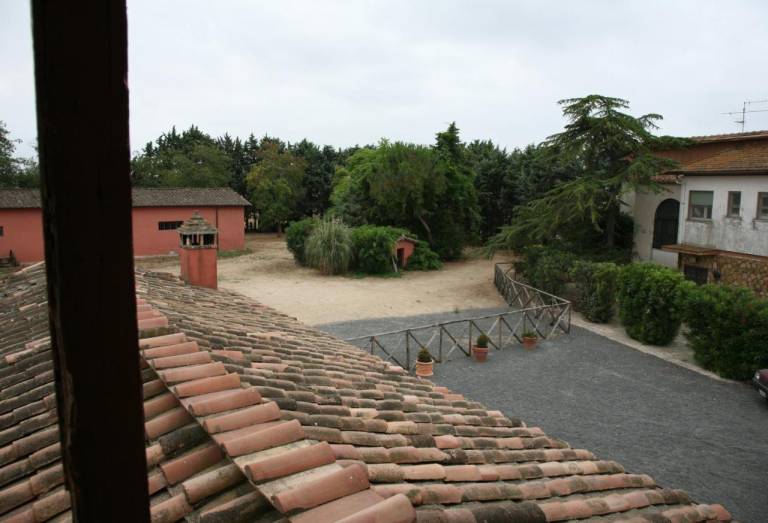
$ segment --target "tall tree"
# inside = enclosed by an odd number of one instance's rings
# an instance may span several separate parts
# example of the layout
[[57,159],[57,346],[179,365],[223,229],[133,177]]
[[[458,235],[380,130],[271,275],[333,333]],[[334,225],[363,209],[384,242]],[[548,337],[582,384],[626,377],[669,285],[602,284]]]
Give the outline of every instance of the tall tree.
[[581,174],[582,170],[577,158],[561,154],[557,148],[545,142],[537,145],[529,145],[522,149],[515,149],[510,155],[511,169],[513,173],[512,185],[516,196],[517,205],[526,203],[541,197],[547,192],[561,183],[575,179]]
[[232,178],[232,170],[230,160],[226,153],[219,148],[215,140],[192,125],[188,130],[178,133],[174,126],[169,133],[162,134],[155,142],[148,143],[140,154],[132,161],[132,176],[134,185],[152,187],[224,187],[230,185]]
[[485,141],[477,140],[467,145],[467,154],[473,169],[476,174],[475,183],[481,217],[481,237],[487,238],[495,233],[511,219],[513,209],[518,203],[518,196],[515,184],[516,180],[516,172],[513,168],[512,157],[489,140]]
[[320,147],[305,139],[295,144],[292,144],[289,148],[294,155],[304,159],[307,165],[305,176],[303,180],[304,196],[299,205],[297,210],[298,216],[311,216],[324,213],[329,205],[329,200],[332,188],[332,180],[336,168],[338,155],[333,147],[329,146]]
[[436,163],[435,170],[437,175],[443,178],[445,185],[445,190],[439,203],[443,212],[434,213],[434,250],[446,259],[454,259],[461,256],[463,247],[474,242],[478,236],[481,219],[475,183],[476,174],[466,152],[466,146],[460,139],[458,126],[453,121],[445,131],[437,133],[434,147]]
[[296,213],[296,209],[304,194],[304,189],[302,185],[307,162],[281,147],[277,141],[266,138],[262,140],[259,155],[259,161],[251,169],[246,179],[247,186],[250,192],[252,202],[259,212],[261,221],[266,224],[276,226],[279,235],[290,217]]
[[223,136],[217,139],[217,145],[221,151],[225,153],[229,159],[229,165],[231,172],[230,187],[241,195],[247,196],[247,188],[245,179],[253,162],[248,156],[242,141],[238,138],[233,139],[227,132]]
[[366,147],[355,152],[337,173],[331,198],[333,205],[332,212],[343,217],[350,224],[364,224],[391,225],[408,229],[427,241],[445,260],[460,256],[463,247],[475,238],[479,218],[475,189],[473,184],[474,174],[458,135],[458,129],[452,124],[446,132],[438,133],[436,146],[430,147],[383,140],[374,148]]
[[9,138],[9,134],[4,122],[0,121],[0,186],[9,187],[16,176],[17,168],[17,162],[14,157],[15,147],[14,141]]
[[558,236],[564,228],[574,223],[586,223],[602,233],[604,248],[613,249],[623,194],[642,188],[654,191],[662,190],[652,177],[675,163],[655,156],[651,152],[660,142],[669,143],[674,139],[656,137],[652,133],[661,117],[658,113],[635,117],[623,111],[629,108],[629,102],[622,99],[591,94],[586,97],[562,100],[563,113],[568,122],[563,132],[548,137],[546,145],[561,156],[561,160],[578,166],[578,175],[573,179],[559,184],[540,197],[518,208],[510,226],[506,227],[489,242],[489,248],[519,247],[522,242],[545,242]]
[[39,169],[37,160],[33,158],[23,158],[15,156],[16,146],[21,141],[9,138],[9,133],[4,122],[0,120],[0,187],[7,187],[9,188],[20,187],[32,188],[39,187]]

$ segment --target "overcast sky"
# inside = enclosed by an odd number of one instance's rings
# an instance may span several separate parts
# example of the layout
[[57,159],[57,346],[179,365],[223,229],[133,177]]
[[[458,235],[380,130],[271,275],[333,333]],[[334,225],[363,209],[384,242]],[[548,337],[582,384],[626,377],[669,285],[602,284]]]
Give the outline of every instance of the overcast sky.
[[[134,151],[175,124],[179,129],[194,124],[213,135],[273,135],[293,142],[305,137],[319,143],[340,146],[371,143],[382,137],[422,143],[432,142],[435,133],[455,119],[465,140],[488,138],[509,148],[537,142],[562,128],[563,122],[556,100],[596,93],[627,98],[635,114],[654,112],[663,114],[663,134],[696,135],[738,131],[734,118],[720,113],[740,109],[744,100],[768,100],[768,4],[765,0],[719,1],[446,1],[390,1],[128,0],[130,69],[129,73],[132,147]],[[28,0],[0,0],[0,116],[14,136],[32,144],[36,136],[31,32]],[[748,114],[746,130],[768,129],[768,112]],[[768,109],[768,104],[755,104],[752,109]]]

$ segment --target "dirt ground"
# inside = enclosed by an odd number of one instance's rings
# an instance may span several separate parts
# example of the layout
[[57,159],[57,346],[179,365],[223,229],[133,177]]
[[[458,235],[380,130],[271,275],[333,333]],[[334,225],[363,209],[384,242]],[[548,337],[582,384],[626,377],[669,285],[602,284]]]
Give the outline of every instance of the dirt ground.
[[[473,257],[463,261],[446,263],[442,271],[407,271],[400,277],[323,276],[314,270],[297,266],[285,245],[284,237],[279,239],[273,234],[249,234],[246,238],[246,246],[252,253],[232,258],[220,258],[218,262],[219,286],[244,294],[312,325],[371,318],[405,316],[479,308],[501,307],[505,305],[493,285],[493,263],[506,260],[501,257],[491,260]],[[137,267],[179,274],[178,258],[137,260]]]

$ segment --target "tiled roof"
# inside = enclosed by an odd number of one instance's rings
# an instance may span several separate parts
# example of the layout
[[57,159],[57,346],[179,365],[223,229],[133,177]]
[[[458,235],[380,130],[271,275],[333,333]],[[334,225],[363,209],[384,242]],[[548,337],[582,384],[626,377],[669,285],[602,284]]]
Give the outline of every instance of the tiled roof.
[[682,163],[679,169],[675,171],[683,174],[690,173],[725,172],[734,174],[755,172],[768,173],[768,139],[741,143],[735,143],[712,154],[696,160]]
[[[768,175],[768,131],[732,135],[719,135],[704,137],[693,137],[694,142],[686,148],[655,151],[658,155],[676,161],[678,165],[661,176],[673,176],[677,175],[690,176],[712,175],[727,176],[752,175]],[[666,183],[674,183],[671,178]]]
[[[0,521],[33,522],[53,520],[69,521],[70,498],[63,485],[64,480],[60,449],[54,388],[53,364],[47,326],[47,308],[43,267],[39,264],[9,277],[0,288],[0,440]],[[190,502],[195,504],[194,510],[186,512],[201,522],[218,521],[211,514],[219,514],[243,496],[256,496],[253,489],[200,427],[179,405],[150,367],[143,369],[146,446],[151,509],[154,522],[178,521]],[[258,501],[236,509],[248,517],[260,511]],[[140,306],[141,315],[146,315],[146,307]]]
[[0,189],[0,209],[5,208],[40,208],[41,206],[40,193],[38,189],[26,189],[14,188],[12,189]]
[[691,140],[702,143],[711,142],[734,141],[739,141],[763,138],[768,138],[768,130],[759,130],[757,131],[709,135],[693,136],[688,138]]
[[133,207],[181,206],[251,206],[250,202],[230,188],[132,188]]
[[[133,207],[183,207],[224,206],[251,206],[250,202],[230,188],[132,188],[132,195]],[[0,208],[41,208],[40,192],[38,189],[0,189]]]
[[[136,276],[145,384],[145,410],[152,512],[154,521],[277,521],[283,518],[296,522],[460,522],[601,520],[646,522],[726,521],[731,518],[722,506],[694,504],[684,492],[660,487],[647,475],[628,473],[620,465],[546,435],[543,431],[406,373],[401,369],[238,294],[187,286],[171,275],[147,273]],[[14,277],[0,292],[0,421],[0,459],[0,517],[24,514],[27,522],[67,517],[68,496],[62,489],[57,437],[51,430],[56,421],[42,269],[38,266]]]

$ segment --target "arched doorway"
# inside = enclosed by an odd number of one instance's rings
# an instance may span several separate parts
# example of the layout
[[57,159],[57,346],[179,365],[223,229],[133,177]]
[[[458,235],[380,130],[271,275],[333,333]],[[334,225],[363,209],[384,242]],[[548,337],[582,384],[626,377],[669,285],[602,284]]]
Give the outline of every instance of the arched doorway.
[[655,212],[652,247],[655,249],[660,249],[662,245],[668,245],[677,243],[679,213],[680,201],[670,198],[662,201],[658,206]]

